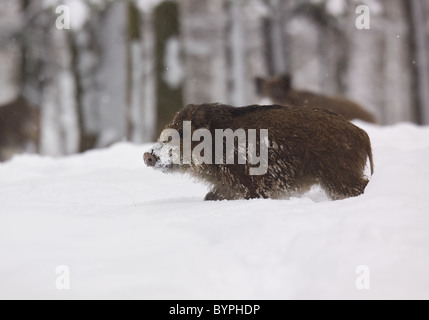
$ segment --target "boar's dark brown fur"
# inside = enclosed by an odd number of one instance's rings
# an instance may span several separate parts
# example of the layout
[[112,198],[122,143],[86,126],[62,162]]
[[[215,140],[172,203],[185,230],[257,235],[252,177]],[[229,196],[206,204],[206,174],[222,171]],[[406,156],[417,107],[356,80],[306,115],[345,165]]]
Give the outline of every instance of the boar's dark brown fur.
[[276,104],[296,106],[298,107],[305,106],[321,108],[326,109],[344,116],[347,120],[359,119],[371,123],[376,123],[375,117],[372,114],[356,103],[350,100],[340,97],[331,97],[307,91],[296,90],[291,87],[292,78],[288,75],[284,75],[286,76],[269,78],[265,79],[261,78],[256,78],[256,88],[259,95],[270,98]]
[[0,161],[4,161],[10,158],[14,154],[26,151],[27,146],[31,144],[33,145],[34,151],[38,151],[39,146],[40,126],[40,118],[38,109],[30,105],[27,100],[22,97],[19,97],[11,102],[0,107]]
[[[180,165],[179,170],[207,183],[211,188],[205,200],[225,200],[263,198],[283,198],[301,194],[310,189],[312,185],[319,184],[331,198],[336,200],[361,195],[369,181],[363,174],[369,157],[372,175],[373,164],[370,140],[366,132],[354,125],[343,117],[327,110],[306,107],[268,106],[250,106],[238,108],[219,104],[203,104],[201,105],[189,105],[178,112],[171,123],[167,127],[181,132],[183,121],[192,121],[192,131],[201,128],[207,128],[215,137],[215,129],[258,129],[269,129],[268,170],[264,175],[249,175],[250,164],[241,165],[237,164],[202,164]],[[156,161],[150,153],[145,153],[145,160]]]

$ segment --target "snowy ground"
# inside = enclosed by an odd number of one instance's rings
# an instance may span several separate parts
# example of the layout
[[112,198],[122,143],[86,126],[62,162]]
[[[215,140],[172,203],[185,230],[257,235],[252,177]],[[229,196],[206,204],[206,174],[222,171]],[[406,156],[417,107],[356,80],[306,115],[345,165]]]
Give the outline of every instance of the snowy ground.
[[[106,149],[60,159],[31,156],[21,156],[0,165],[0,298],[108,298],[239,299],[340,298],[429,298],[429,128],[420,128],[406,124],[383,128],[360,124],[367,130],[373,142],[376,170],[364,196],[342,201],[327,201],[317,194],[290,200],[264,200],[221,202],[202,202],[206,189],[180,176],[165,175],[145,167],[141,159],[147,147],[121,144]],[[369,268],[370,290],[358,290],[355,284],[357,277],[356,268],[362,264]],[[66,265],[70,271],[70,290],[57,290],[57,265]]]

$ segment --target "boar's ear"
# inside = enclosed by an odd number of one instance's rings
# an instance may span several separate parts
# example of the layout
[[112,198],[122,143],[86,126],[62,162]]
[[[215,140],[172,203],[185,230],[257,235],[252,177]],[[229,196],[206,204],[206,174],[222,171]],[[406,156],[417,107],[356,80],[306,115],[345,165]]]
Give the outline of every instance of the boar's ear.
[[292,86],[292,76],[290,74],[286,74],[282,76],[281,75],[280,81],[282,85],[282,88],[285,89],[290,90]]
[[264,79],[260,77],[256,77],[255,80],[255,86],[256,92],[258,95],[262,95],[263,93],[263,88],[265,84],[265,80]]

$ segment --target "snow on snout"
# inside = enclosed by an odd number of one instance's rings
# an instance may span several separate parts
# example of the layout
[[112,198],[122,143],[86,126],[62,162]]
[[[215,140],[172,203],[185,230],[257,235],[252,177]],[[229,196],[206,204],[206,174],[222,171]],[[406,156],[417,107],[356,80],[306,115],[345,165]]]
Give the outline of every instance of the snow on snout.
[[164,143],[158,142],[153,147],[149,149],[146,153],[151,154],[156,160],[155,164],[150,165],[156,170],[160,170],[163,172],[167,172],[175,162],[175,158],[176,152],[174,152],[175,148],[168,143]]

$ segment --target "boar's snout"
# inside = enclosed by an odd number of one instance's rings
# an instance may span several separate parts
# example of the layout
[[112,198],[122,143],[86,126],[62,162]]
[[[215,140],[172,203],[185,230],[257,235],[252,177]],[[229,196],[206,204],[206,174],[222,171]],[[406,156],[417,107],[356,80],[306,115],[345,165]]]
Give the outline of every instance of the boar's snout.
[[144,153],[143,157],[145,164],[149,167],[154,167],[157,161],[157,158],[152,154],[148,152]]

